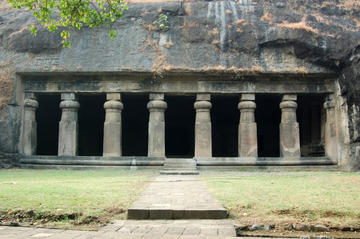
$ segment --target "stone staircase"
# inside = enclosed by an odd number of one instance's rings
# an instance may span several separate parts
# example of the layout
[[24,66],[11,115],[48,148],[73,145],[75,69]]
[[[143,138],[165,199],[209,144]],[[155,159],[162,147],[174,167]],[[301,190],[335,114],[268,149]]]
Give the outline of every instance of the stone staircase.
[[194,159],[190,158],[166,158],[164,163],[163,170],[159,172],[161,173],[159,174],[166,175],[198,175],[199,173],[197,170],[196,166],[196,162]]

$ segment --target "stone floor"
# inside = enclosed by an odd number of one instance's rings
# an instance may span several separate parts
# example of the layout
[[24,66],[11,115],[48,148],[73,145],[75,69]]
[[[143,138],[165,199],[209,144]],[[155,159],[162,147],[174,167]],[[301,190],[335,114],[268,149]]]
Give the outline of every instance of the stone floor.
[[227,211],[208,190],[204,184],[199,180],[197,176],[186,175],[161,175],[153,182],[149,186],[142,194],[139,200],[133,203],[128,210],[128,218],[131,219],[223,219],[227,218]]

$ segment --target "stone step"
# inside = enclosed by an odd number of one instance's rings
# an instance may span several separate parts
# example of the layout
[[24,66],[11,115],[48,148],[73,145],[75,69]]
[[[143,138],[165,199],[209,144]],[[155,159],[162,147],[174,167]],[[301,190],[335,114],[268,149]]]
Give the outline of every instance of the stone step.
[[196,164],[194,163],[183,163],[185,162],[177,163],[173,163],[165,162],[164,165],[173,165],[186,166],[187,165],[196,166]]
[[184,167],[174,166],[170,166],[168,167],[164,166],[163,169],[166,170],[186,170],[184,169],[192,170],[196,170],[196,167],[187,167],[189,166]]
[[171,170],[166,169],[159,172],[161,173],[159,174],[164,175],[197,175],[200,173],[196,170],[179,170],[175,169]]
[[159,173],[165,175],[197,175],[198,173],[196,169],[196,163],[194,159],[173,158],[172,158],[167,158],[164,163],[163,169],[165,169]]
[[164,167],[167,168],[172,168],[170,167],[177,168],[196,168],[196,167],[195,163],[194,165],[184,164],[186,165],[182,164],[164,164]]
[[181,210],[173,209],[139,208],[129,208],[128,211],[127,218],[130,219],[142,220],[147,219],[155,220],[156,219],[169,219],[167,220],[174,219],[224,219],[228,218],[228,212],[224,209],[189,209]]

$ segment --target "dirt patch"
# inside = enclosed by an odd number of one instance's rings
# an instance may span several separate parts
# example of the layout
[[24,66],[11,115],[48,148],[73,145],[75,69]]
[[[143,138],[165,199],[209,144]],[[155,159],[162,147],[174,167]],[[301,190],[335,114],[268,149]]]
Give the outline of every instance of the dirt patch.
[[57,224],[67,224],[74,228],[95,229],[104,226],[110,222],[116,215],[125,214],[125,209],[121,208],[113,207],[105,209],[103,214],[99,215],[86,215],[80,212],[64,213],[40,212],[33,210],[12,210],[0,212],[0,225],[23,226],[45,226],[57,227]]
[[[257,216],[246,213],[243,213],[243,217],[235,221],[237,222],[236,228],[238,236],[278,236],[291,235],[293,236],[323,234],[338,238],[360,238],[360,215],[342,212],[340,211],[318,210],[299,210],[295,208],[274,210],[267,216]],[[345,218],[352,218],[353,223],[347,224],[342,220]],[[248,206],[244,206],[243,209],[251,208],[252,204]]]

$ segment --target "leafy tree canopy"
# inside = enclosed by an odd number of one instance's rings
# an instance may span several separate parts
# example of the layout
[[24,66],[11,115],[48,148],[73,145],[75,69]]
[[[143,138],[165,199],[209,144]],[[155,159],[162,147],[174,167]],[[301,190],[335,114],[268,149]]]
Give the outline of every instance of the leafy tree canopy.
[[[116,37],[117,33],[112,27],[114,22],[122,17],[124,11],[128,9],[127,4],[124,0],[5,0],[12,4],[12,8],[23,9],[27,9],[33,12],[34,17],[41,23],[39,24],[46,26],[50,32],[55,32],[60,27],[65,30],[61,30],[62,43],[64,47],[70,47],[70,43],[69,40],[70,36],[69,29],[80,29],[84,26],[91,27],[97,27],[105,25],[109,25],[109,34],[111,38]],[[36,37],[37,29],[33,24],[29,27],[31,31]]]

